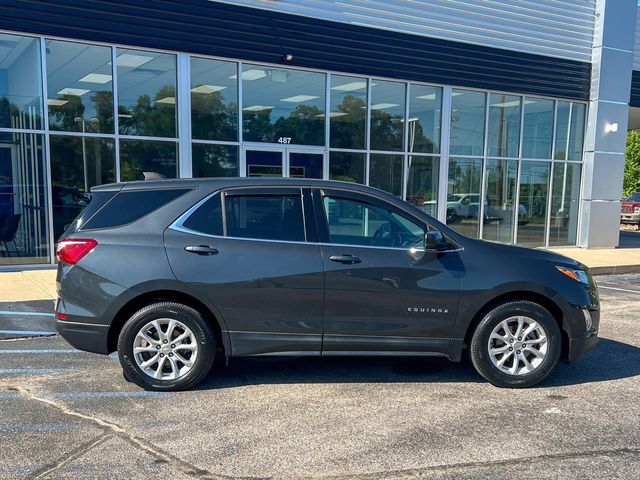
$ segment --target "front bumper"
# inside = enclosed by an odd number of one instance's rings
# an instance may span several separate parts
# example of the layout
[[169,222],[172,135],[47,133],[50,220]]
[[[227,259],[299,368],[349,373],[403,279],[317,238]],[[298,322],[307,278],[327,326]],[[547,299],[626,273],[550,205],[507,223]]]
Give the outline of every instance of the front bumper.
[[69,321],[65,321],[56,319],[56,330],[67,342],[77,349],[94,353],[104,354],[108,354],[108,335],[109,325],[92,324]]
[[640,223],[640,213],[622,213],[621,216],[621,223]]
[[565,361],[570,363],[574,361],[583,354],[588,351],[595,347],[599,339],[596,333],[586,338],[570,338],[569,341],[568,349]]

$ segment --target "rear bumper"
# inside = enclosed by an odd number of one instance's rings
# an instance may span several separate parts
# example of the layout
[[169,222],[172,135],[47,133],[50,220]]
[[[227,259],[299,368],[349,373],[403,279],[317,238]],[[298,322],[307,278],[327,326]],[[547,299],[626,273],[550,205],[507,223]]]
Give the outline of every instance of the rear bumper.
[[108,354],[108,335],[109,325],[91,324],[76,322],[56,320],[56,330],[69,344],[78,349],[85,351],[102,354]]

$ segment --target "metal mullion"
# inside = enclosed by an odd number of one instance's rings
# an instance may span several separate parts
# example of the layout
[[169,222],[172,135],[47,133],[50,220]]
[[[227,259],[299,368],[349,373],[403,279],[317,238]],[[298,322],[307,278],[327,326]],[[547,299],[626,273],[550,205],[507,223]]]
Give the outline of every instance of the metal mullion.
[[513,244],[517,243],[517,239],[519,226],[519,213],[521,181],[521,174],[523,159],[522,160],[524,131],[524,123],[526,100],[526,96],[520,96],[521,106],[521,111],[520,126],[519,139],[518,156],[517,169],[516,182],[515,203],[514,207],[515,211],[515,218],[513,236]]
[[243,83],[242,79],[243,69],[243,61],[236,62],[237,74],[236,74],[238,98],[237,104],[238,106],[238,127],[237,136],[239,144],[239,177],[246,177],[246,147],[243,142]]
[[365,185],[369,185],[370,175],[370,171],[371,139],[371,105],[372,83],[372,78],[368,76],[367,81],[367,88],[366,111],[366,121],[365,144],[367,151],[365,162]]
[[364,149],[357,149],[337,148],[330,148],[329,150],[332,152],[337,152],[356,153],[367,153],[368,150]]
[[48,227],[49,261],[50,265],[55,265],[55,244],[53,215],[52,182],[51,154],[49,132],[48,92],[46,60],[46,41],[44,37],[40,37],[40,58],[43,118],[44,133],[43,138],[45,168],[44,169],[46,178],[45,182],[46,188],[47,220]]
[[173,142],[174,143],[178,143],[180,139],[173,137],[162,137],[148,136],[126,135],[118,135],[119,138],[123,140],[138,140],[155,141],[169,143]]
[[40,134],[45,134],[46,132],[44,128],[40,129],[15,128],[0,128],[0,133],[22,133],[31,134],[35,133]]
[[[549,246],[551,223],[551,215],[553,195],[553,177],[555,165],[555,149],[557,137],[557,130],[558,102],[554,100],[554,112],[552,126],[552,145],[550,169],[548,185],[548,192],[547,199],[548,203],[546,211],[545,227],[546,229],[544,246],[547,247]],[[567,151],[565,152],[565,160],[566,158]],[[567,138],[567,146],[568,144],[568,136]]]
[[191,143],[194,144],[214,145],[233,146],[238,146],[240,142],[234,141],[225,141],[213,140],[195,139],[191,139]]
[[478,238],[483,239],[484,221],[485,187],[486,175],[486,161],[488,154],[488,138],[489,116],[490,102],[491,98],[489,93],[485,93],[485,113],[484,136],[484,141],[483,150],[484,154],[482,159],[481,170],[480,200],[478,210]]
[[325,152],[323,156],[323,179],[329,179],[329,165],[330,157],[329,159],[330,137],[330,108],[331,110],[330,97],[331,73],[326,73],[325,76]]
[[[96,138],[103,138],[114,139],[116,135],[112,134],[108,134],[89,132],[60,131],[56,130],[49,130],[50,135],[59,136],[75,137]],[[39,133],[32,131],[28,133]]]
[[192,171],[191,126],[190,63],[190,56],[180,53],[177,57],[177,109],[178,135],[179,142],[178,147],[178,169],[177,174],[178,178],[190,178],[193,176]]
[[111,51],[112,63],[111,61],[112,69],[113,108],[114,114],[114,136],[115,172],[115,182],[121,182],[120,154],[119,127],[119,118],[118,111],[119,107],[118,82],[117,59],[117,47],[112,46]]
[[436,216],[441,222],[446,223],[447,211],[448,179],[448,174],[450,150],[451,114],[452,104],[452,87],[444,87],[442,94],[441,119],[441,142],[438,185],[437,196],[437,211]]
[[404,124],[403,153],[404,151],[403,160],[402,182],[401,189],[401,199],[406,200],[408,187],[409,159],[409,151],[408,138],[410,114],[410,83],[405,83],[405,120]]

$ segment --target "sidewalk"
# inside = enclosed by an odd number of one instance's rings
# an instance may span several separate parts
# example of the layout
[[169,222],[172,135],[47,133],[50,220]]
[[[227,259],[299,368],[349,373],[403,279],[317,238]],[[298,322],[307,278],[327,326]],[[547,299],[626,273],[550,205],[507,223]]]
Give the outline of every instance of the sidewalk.
[[592,249],[570,248],[549,249],[549,250],[574,259],[588,266],[593,275],[640,273],[640,248]]

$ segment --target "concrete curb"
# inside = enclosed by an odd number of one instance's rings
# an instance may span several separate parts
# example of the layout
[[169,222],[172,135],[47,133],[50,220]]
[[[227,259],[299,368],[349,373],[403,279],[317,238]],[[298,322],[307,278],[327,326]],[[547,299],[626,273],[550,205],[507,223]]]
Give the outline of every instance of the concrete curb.
[[602,275],[632,274],[640,274],[640,264],[638,265],[622,265],[590,267],[589,268],[590,273],[595,276]]

